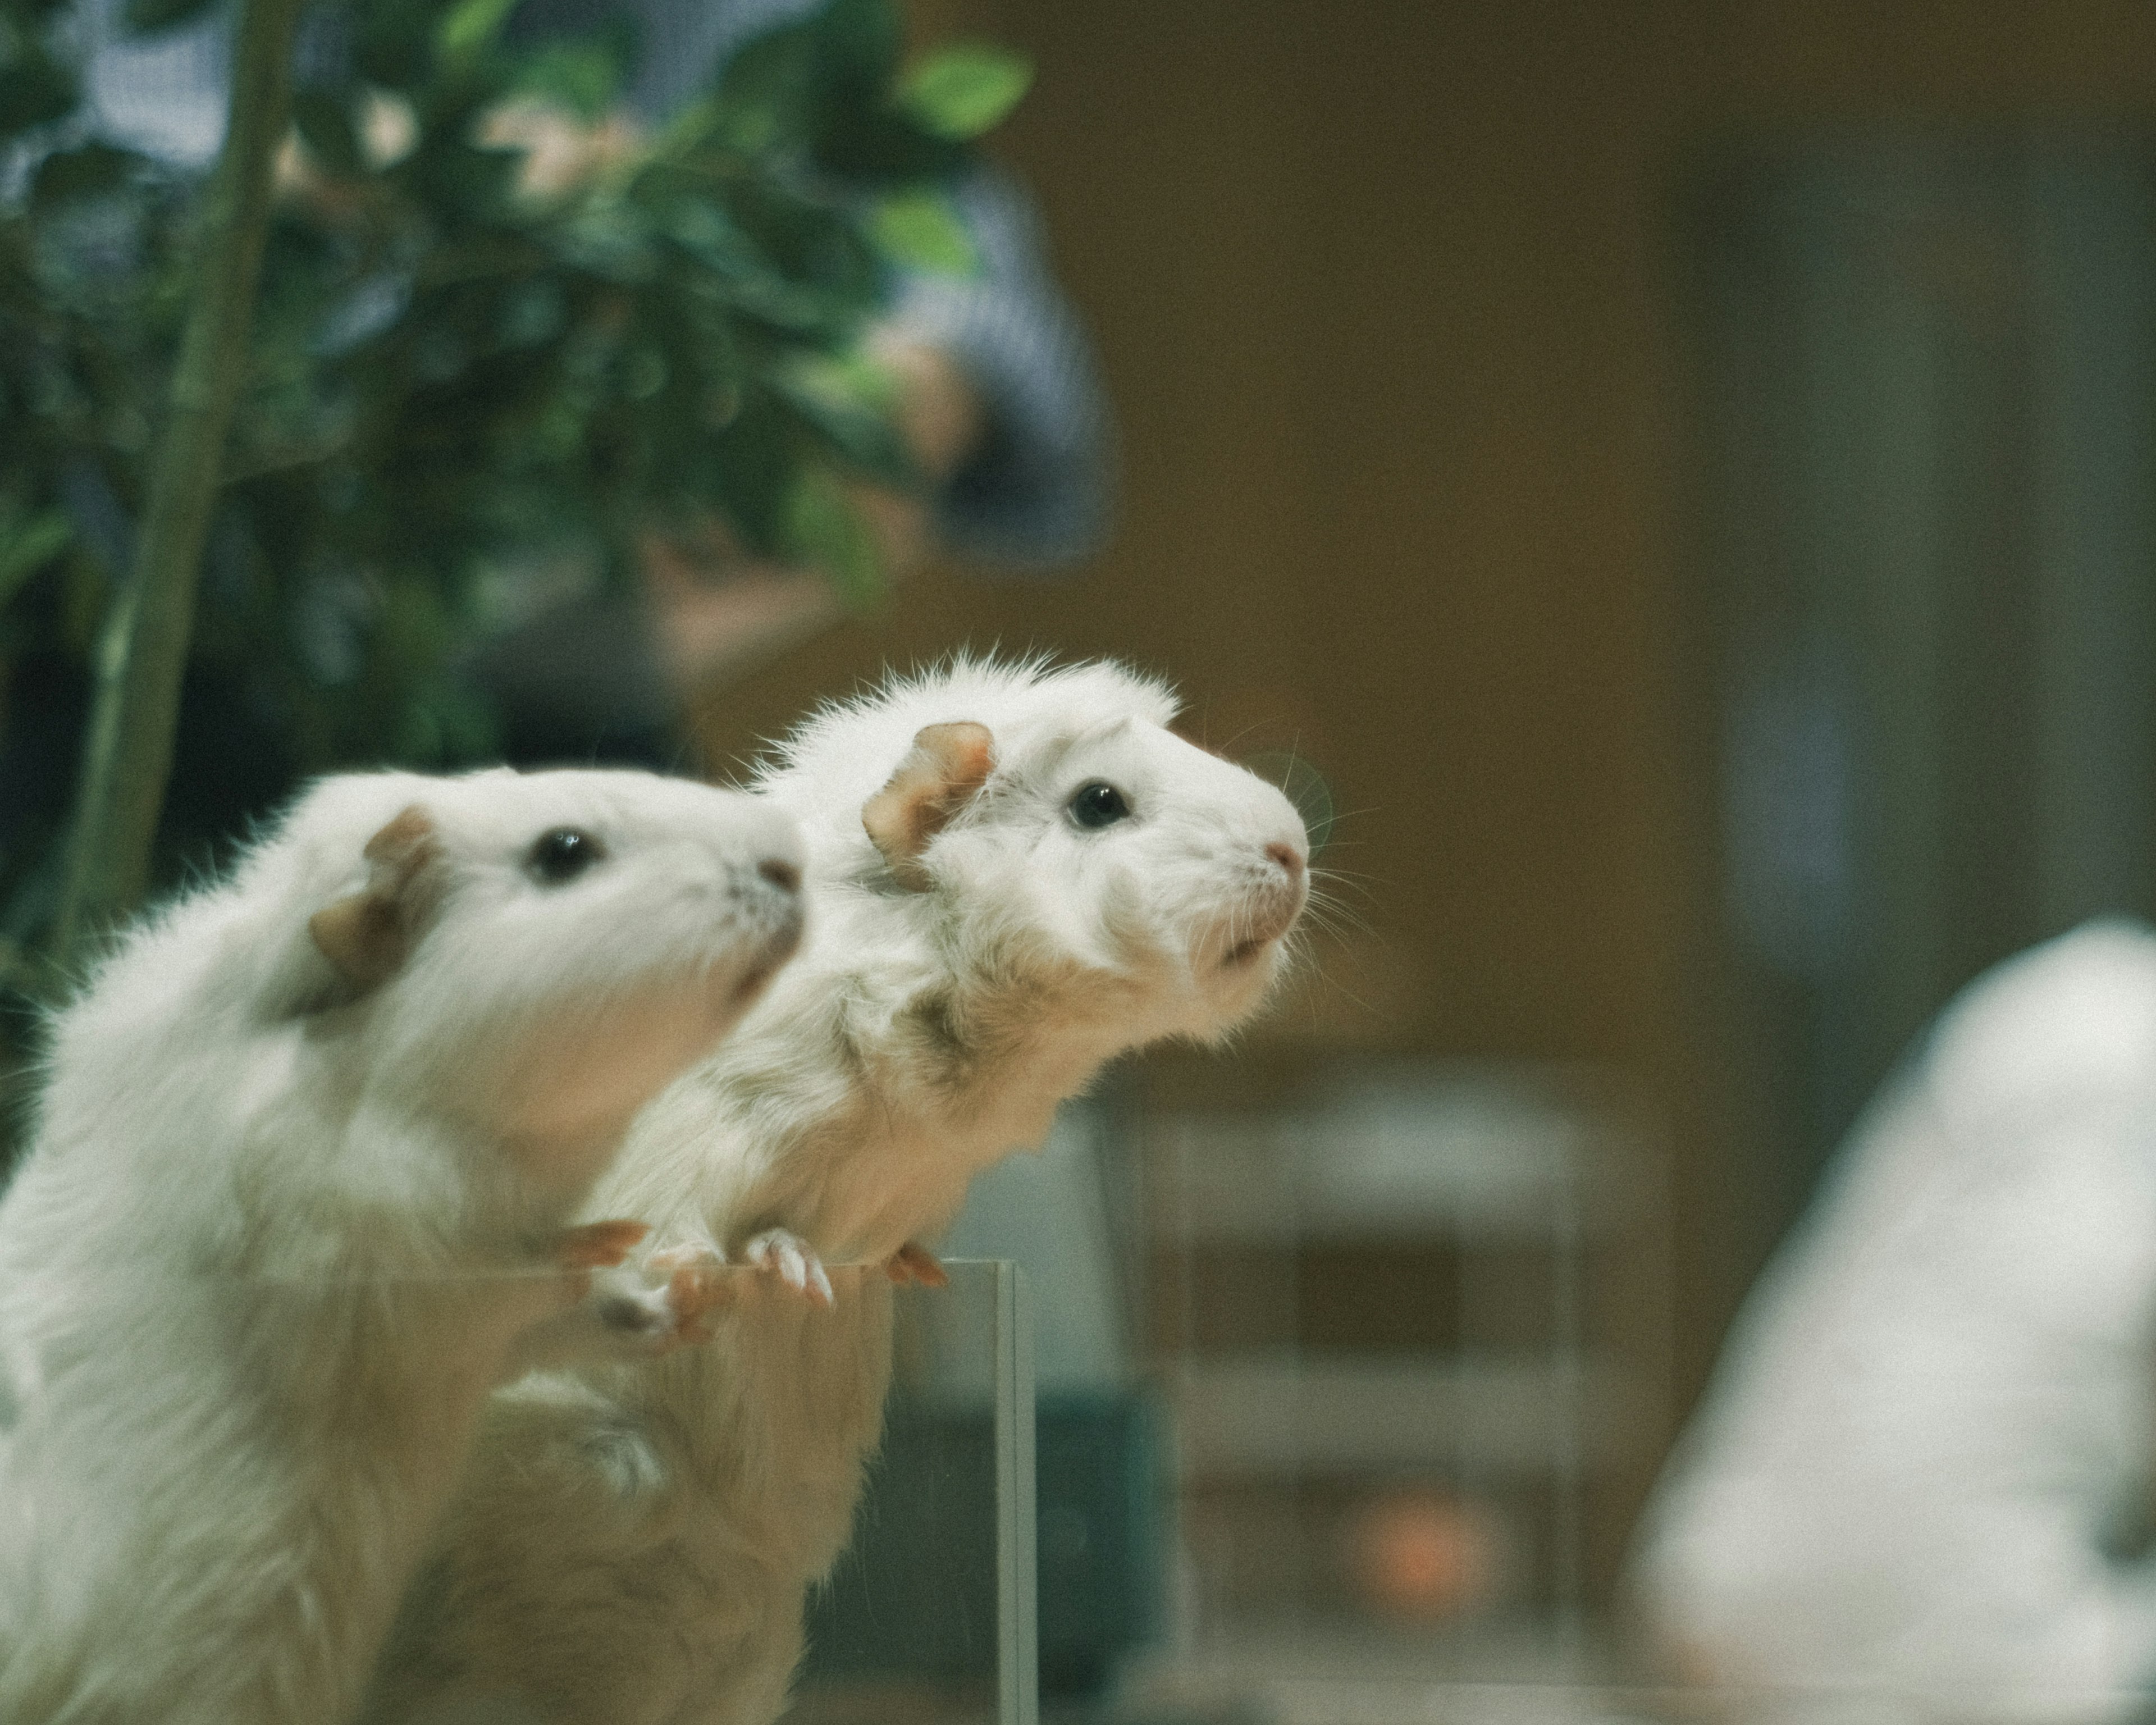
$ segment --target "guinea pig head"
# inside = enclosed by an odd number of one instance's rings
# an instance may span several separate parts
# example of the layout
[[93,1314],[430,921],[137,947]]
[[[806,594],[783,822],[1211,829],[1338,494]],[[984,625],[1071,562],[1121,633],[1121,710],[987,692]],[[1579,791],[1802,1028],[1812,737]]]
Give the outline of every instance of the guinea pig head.
[[936,896],[946,926],[944,946],[978,973],[1010,978],[1038,992],[1061,986],[1094,998],[1137,1042],[1168,1034],[1218,1035],[1246,1016],[1265,996],[1307,894],[1307,837],[1299,814],[1280,790],[1141,716],[1128,713],[1065,726],[1017,724],[1003,737],[977,720],[952,720],[923,728],[885,787],[863,808],[863,824],[898,886]]
[[343,981],[344,1016],[372,1082],[534,1147],[535,1156],[576,1155],[624,1125],[629,1116],[729,1031],[799,942],[803,845],[791,819],[744,794],[641,773],[588,771],[521,774],[503,771],[415,783],[424,794],[380,826],[364,845],[359,879],[309,918],[310,937]]

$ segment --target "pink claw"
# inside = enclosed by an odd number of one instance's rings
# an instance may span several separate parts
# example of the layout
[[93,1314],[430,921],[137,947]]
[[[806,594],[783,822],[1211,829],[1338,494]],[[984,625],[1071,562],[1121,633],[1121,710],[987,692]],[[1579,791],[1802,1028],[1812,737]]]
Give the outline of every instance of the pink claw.
[[767,1273],[775,1274],[789,1286],[812,1302],[829,1307],[835,1305],[835,1297],[828,1276],[815,1250],[798,1237],[783,1229],[773,1229],[750,1240],[742,1253],[747,1261]]
[[707,1342],[713,1333],[705,1319],[729,1303],[736,1289],[726,1260],[706,1246],[679,1246],[652,1254],[649,1267],[668,1276],[664,1301],[675,1322],[670,1344]]
[[555,1248],[556,1261],[563,1268],[582,1270],[619,1266],[650,1230],[645,1223],[625,1219],[613,1219],[568,1228],[558,1237]]
[[884,1264],[886,1274],[894,1283],[903,1284],[910,1281],[933,1288],[948,1286],[949,1275],[935,1255],[910,1240],[901,1246]]

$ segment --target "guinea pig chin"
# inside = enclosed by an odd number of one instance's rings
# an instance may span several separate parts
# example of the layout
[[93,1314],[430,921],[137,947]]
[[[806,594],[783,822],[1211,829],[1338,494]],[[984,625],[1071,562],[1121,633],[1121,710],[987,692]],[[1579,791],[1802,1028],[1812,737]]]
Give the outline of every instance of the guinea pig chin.
[[1221,971],[1232,972],[1245,970],[1286,935],[1300,915],[1305,896],[1305,888],[1300,880],[1270,883],[1251,889],[1225,911],[1209,932],[1201,949]]
[[766,937],[761,949],[738,964],[715,963],[711,973],[721,984],[721,991],[726,1004],[744,1008],[760,994],[773,976],[798,951],[804,929],[804,921],[797,906],[775,924]]

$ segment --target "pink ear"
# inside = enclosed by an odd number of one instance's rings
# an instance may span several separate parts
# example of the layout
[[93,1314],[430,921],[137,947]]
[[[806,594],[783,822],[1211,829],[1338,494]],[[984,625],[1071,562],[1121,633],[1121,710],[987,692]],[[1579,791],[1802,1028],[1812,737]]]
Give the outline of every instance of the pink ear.
[[316,911],[309,920],[309,931],[317,947],[340,973],[362,989],[372,988],[393,974],[408,956],[423,893],[422,884],[440,848],[426,809],[416,804],[408,807],[372,836],[362,852],[370,866],[367,885]]
[[912,747],[885,786],[863,806],[863,825],[900,884],[912,891],[926,891],[932,881],[919,860],[932,840],[983,785],[994,767],[993,736],[988,727],[973,721],[929,725],[916,734]]

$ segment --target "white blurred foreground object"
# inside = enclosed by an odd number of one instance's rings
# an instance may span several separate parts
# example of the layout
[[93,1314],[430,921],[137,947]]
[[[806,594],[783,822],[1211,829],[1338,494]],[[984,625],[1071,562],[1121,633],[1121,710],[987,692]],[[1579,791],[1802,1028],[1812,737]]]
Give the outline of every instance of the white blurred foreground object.
[[1951,1005],[1856,1131],[1826,1190],[1750,1296],[1710,1391],[1642,1522],[1637,1577],[1656,1628],[1692,1678],[1897,1719],[2115,1721],[2142,1715],[2156,1671],[2156,1563],[2128,1552],[2156,1459],[2156,937],[2131,923],[2094,923],[1998,968]]
[[542,1327],[567,1340],[591,1267],[617,1262],[644,1230],[634,1221],[567,1225],[637,1107],[730,1028],[799,938],[802,849],[789,820],[746,796],[634,773],[492,773],[448,780],[390,773],[326,780],[219,886],[184,900],[129,937],[56,1024],[36,1141],[0,1214],[0,1720],[254,1725],[343,1719],[463,1459],[485,1396]]
[[727,1047],[647,1110],[595,1202],[650,1218],[660,1248],[772,1271],[716,1320],[716,1341],[644,1368],[532,1378],[500,1394],[445,1544],[392,1644],[370,1718],[473,1719],[512,1698],[556,1725],[764,1725],[781,1711],[801,1648],[803,1595],[844,1546],[891,1373],[891,1290],[882,1267],[952,1219],[974,1173],[1046,1135],[1056,1106],[1118,1050],[1168,1036],[1219,1036],[1264,999],[1306,896],[1306,836],[1294,807],[1276,788],[1169,732],[1176,704],[1163,687],[1107,663],[1049,667],[961,662],[811,717],[757,781],[759,795],[799,819],[810,841],[812,932],[801,956]]

